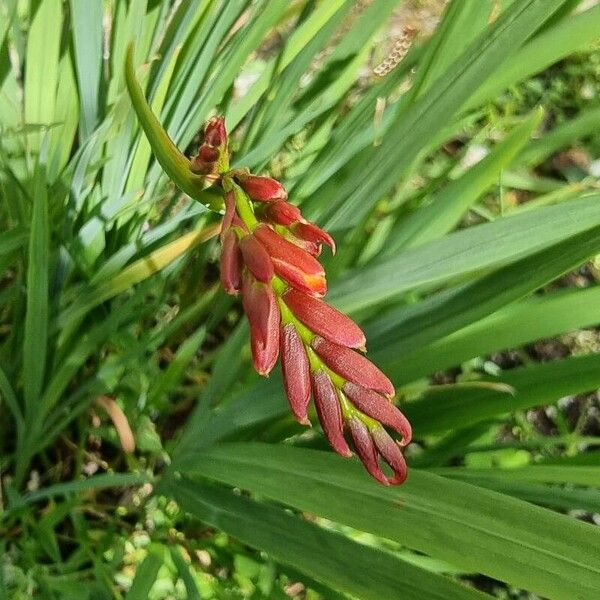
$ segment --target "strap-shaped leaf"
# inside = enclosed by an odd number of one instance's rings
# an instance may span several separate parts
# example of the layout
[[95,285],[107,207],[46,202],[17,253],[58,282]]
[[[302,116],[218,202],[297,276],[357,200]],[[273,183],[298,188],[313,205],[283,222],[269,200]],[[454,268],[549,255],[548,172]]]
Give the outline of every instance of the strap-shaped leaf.
[[283,446],[247,443],[222,445],[206,449],[178,466],[188,474],[199,475],[246,489],[289,505],[401,543],[467,570],[477,571],[552,599],[566,600],[594,598],[600,595],[600,530],[576,520],[501,494],[413,469],[406,484],[397,488],[383,488],[364,477],[357,463],[328,453]]
[[384,551],[363,545],[290,514],[280,508],[237,495],[224,487],[208,485],[184,479],[164,484],[163,490],[174,497],[183,508],[201,520],[237,538],[255,548],[268,552],[272,558],[328,585],[362,600],[374,600],[389,599],[401,596],[415,600],[483,600],[487,596],[440,575],[425,570]]
[[129,45],[126,52],[125,65],[125,79],[132,104],[153,151],[157,159],[169,178],[173,180],[179,188],[191,197],[213,210],[220,210],[222,206],[222,200],[221,196],[210,192],[207,188],[213,183],[205,177],[194,174],[190,167],[190,162],[177,148],[152,111],[135,76],[133,61],[134,50],[133,45]]

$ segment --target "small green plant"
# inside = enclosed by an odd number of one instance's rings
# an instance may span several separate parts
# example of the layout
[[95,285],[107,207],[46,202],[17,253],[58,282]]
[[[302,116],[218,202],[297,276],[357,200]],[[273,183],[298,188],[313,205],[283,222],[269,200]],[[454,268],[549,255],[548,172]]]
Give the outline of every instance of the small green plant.
[[[406,3],[384,0],[278,1],[0,0],[0,598],[252,598],[471,599],[533,594],[554,600],[599,597],[600,530],[590,522],[598,512],[598,442],[586,411],[600,386],[598,256],[600,252],[600,199],[595,168],[600,109],[591,71],[597,63],[600,6],[574,0],[450,1],[431,37],[405,16]],[[535,353],[531,345],[580,330],[566,352]],[[368,477],[357,460],[347,460],[327,448],[327,439],[342,456],[354,449],[375,479],[399,484],[387,487]],[[556,95],[571,77],[585,87],[585,94]],[[543,435],[532,417],[543,413],[552,426]],[[579,143],[591,156],[568,152]],[[400,448],[384,427],[399,432]]]

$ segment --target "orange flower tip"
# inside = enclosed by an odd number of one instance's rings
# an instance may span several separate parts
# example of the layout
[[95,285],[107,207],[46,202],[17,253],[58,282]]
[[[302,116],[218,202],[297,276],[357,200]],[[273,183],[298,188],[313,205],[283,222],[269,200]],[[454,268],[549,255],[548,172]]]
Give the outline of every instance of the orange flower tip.
[[364,347],[366,340],[363,332],[350,318],[324,302],[309,295],[294,289],[290,289],[283,296],[283,300],[295,316],[313,332],[335,343],[352,348],[359,348]]
[[293,287],[312,295],[323,296],[327,290],[327,285],[323,268],[317,260],[307,252],[284,238],[263,222],[253,231],[256,237],[266,249],[272,259],[276,274],[282,277]]
[[287,199],[287,192],[280,182],[272,178],[252,175],[244,172],[236,172],[235,177],[242,188],[251,199],[255,201],[264,202],[282,201]]
[[214,148],[219,148],[223,146],[227,143],[227,135],[224,118],[221,116],[217,116],[212,118],[206,123],[204,131],[204,143]]

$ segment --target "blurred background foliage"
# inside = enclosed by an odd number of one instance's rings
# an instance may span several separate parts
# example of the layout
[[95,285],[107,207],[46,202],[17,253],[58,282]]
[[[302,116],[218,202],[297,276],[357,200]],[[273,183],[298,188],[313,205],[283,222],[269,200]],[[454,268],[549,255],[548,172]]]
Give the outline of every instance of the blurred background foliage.
[[[296,599],[600,598],[600,400],[600,190],[600,4],[584,0],[293,0],[0,0],[0,599],[219,598]],[[414,424],[415,441],[407,450],[412,472],[406,485],[390,491],[370,481],[358,465],[331,454],[316,427],[305,432],[289,417],[279,375],[261,381],[251,368],[247,329],[237,304],[218,289],[217,243],[209,236],[219,218],[174,189],[153,158],[124,91],[123,52],[135,40],[137,74],[154,109],[178,146],[192,156],[204,120],[225,113],[237,164],[281,178],[308,216],[333,232],[340,252],[327,263],[333,303],[356,318],[367,331],[370,354],[401,390],[397,399]]]

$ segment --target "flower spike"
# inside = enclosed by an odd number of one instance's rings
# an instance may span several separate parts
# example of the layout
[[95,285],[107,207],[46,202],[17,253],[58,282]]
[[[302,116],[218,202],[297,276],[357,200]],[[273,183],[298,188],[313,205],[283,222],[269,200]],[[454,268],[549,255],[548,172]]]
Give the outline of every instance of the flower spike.
[[[288,195],[283,185],[275,179],[252,174],[247,170],[230,170],[228,140],[224,119],[218,116],[207,121],[198,154],[189,160],[177,149],[152,112],[135,77],[133,66],[133,49],[130,45],[126,52],[125,79],[132,103],[157,159],[167,174],[181,190],[213,211],[224,213],[220,233],[222,249],[220,263],[222,286],[228,294],[241,295],[243,308],[249,322],[253,365],[260,375],[268,376],[280,356],[286,394],[294,417],[301,425],[310,425],[308,413],[311,396],[325,436],[334,450],[343,457],[353,456],[345,433],[371,477],[384,485],[396,485],[405,482],[408,469],[401,449],[410,443],[412,435],[410,423],[392,401],[395,391],[392,382],[362,354],[366,344],[364,333],[351,319],[322,300],[327,291],[325,271],[317,259],[324,244],[335,253],[335,242],[327,232],[303,218],[300,209],[287,201]],[[401,440],[395,441],[385,428],[398,433]]]

